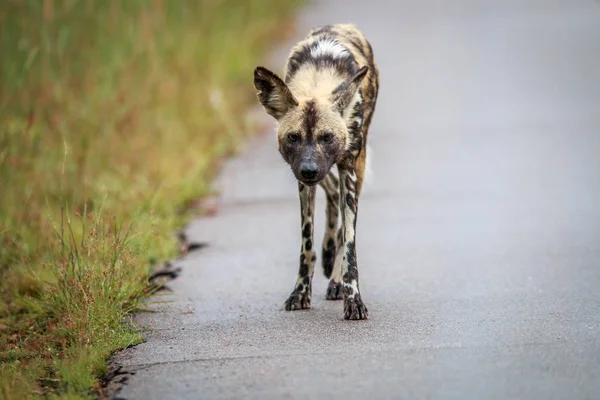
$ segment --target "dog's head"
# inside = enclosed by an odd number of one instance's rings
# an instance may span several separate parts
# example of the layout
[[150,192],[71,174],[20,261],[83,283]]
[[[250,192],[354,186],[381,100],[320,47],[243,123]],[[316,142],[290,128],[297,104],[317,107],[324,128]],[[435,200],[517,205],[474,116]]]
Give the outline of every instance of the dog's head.
[[335,163],[339,162],[349,145],[348,129],[341,113],[346,109],[357,92],[360,84],[369,68],[364,66],[353,76],[333,90],[330,95],[316,98],[296,98],[285,83],[274,73],[263,67],[256,67],[254,74],[254,85],[258,92],[258,99],[266,111],[278,121],[277,140],[278,148],[284,159],[291,167],[294,174],[298,180],[308,185],[315,185],[323,179]]

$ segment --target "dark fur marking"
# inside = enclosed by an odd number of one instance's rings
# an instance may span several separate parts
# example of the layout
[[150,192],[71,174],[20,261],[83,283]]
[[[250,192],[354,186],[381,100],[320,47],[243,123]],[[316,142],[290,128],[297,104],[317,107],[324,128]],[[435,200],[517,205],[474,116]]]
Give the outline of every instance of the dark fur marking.
[[335,282],[332,280],[330,280],[327,290],[326,295],[327,300],[338,300],[343,299],[344,294],[343,291],[343,287],[341,283],[339,282]]
[[356,249],[354,241],[350,241],[347,245],[346,256],[348,268],[347,272],[343,276],[343,280],[345,284],[344,289],[346,296],[351,296],[355,294],[353,288],[346,285],[350,285],[354,281],[358,282],[358,273],[357,264]]
[[364,101],[359,101],[354,104],[351,116],[352,121],[353,120],[357,118],[363,119],[364,107]]
[[352,155],[356,157],[360,152],[362,148],[362,137],[358,134],[350,144],[348,150]]
[[310,251],[312,248],[312,241],[309,239],[308,239],[305,244],[305,249],[306,251]]
[[323,265],[324,273],[326,277],[330,278],[333,270],[335,261],[336,253],[336,247],[333,238],[329,238],[326,244],[322,250],[322,261]]
[[308,286],[307,287],[307,289],[310,282],[311,278],[310,280],[310,277],[306,276],[303,279],[303,283]]
[[350,209],[354,214],[356,214],[357,204],[356,206],[356,201],[352,195],[353,194],[347,193],[346,198],[346,203]]
[[[357,264],[356,249],[354,241],[349,241],[346,246],[347,250],[346,251],[346,255],[349,267],[349,269],[348,273],[351,274],[349,279],[358,279],[357,272],[356,268]],[[354,274],[349,270],[353,269],[354,269]],[[350,267],[354,267],[354,268],[350,268]]]
[[367,59],[369,59],[368,55],[367,55],[363,46],[362,45],[356,38],[352,37],[348,37],[347,39],[355,48],[361,55]]
[[299,270],[299,274],[304,277],[304,276],[308,276],[308,265],[305,263],[301,263],[300,269]]
[[308,290],[303,293],[298,292],[296,288],[289,297],[284,304],[286,311],[305,309],[311,309],[311,294]]
[[[340,112],[346,109],[350,103],[356,92],[360,93],[362,98],[362,93],[360,90],[360,84],[361,82],[369,71],[369,66],[364,66],[358,70],[350,77],[333,90],[332,94],[334,95],[334,101],[337,108]],[[352,91],[347,90],[352,86],[353,87]]]
[[376,88],[375,90],[375,85],[371,84],[369,84],[367,90],[368,97],[372,99],[373,97],[374,99]]
[[366,306],[362,301],[360,293],[356,293],[353,297],[347,297],[344,302],[344,318],[348,320],[353,320],[368,319],[368,310]]
[[353,121],[349,128],[349,133],[353,139],[357,137],[360,136],[360,129],[361,125],[360,121],[354,120],[356,121]]
[[356,156],[361,150],[363,146],[363,137],[361,134],[361,130],[362,126],[361,121],[356,121],[355,119],[349,128],[349,133],[351,140],[349,148],[350,153]]
[[332,31],[333,25],[325,25],[317,29],[312,32],[312,36],[317,36],[324,33],[331,33]]
[[310,238],[312,233],[312,225],[310,221],[305,224],[302,232],[302,236],[305,238]]
[[368,48],[370,56],[371,55],[373,54],[373,50],[371,45],[369,41],[366,41],[366,44]]
[[255,79],[255,85],[256,87],[259,91],[258,95],[260,100],[262,104],[268,103],[268,98],[269,100],[270,93],[275,87],[275,85],[271,84],[268,80],[264,79]]
[[333,95],[337,95],[344,92],[345,91],[349,88],[353,81],[351,79],[347,79],[349,80],[346,80],[335,88],[332,93]]
[[[313,57],[311,53],[313,49],[316,49],[321,39],[328,39],[328,36],[324,36],[310,45],[306,45],[289,57],[286,79],[288,83],[295,74],[303,65],[308,64],[314,65],[318,69],[323,69],[332,67],[344,75],[353,75],[358,69],[358,65],[351,53],[346,57],[335,57],[329,53],[322,54],[317,57]],[[332,36],[331,40],[336,40]]]
[[353,288],[349,286],[343,286],[342,291],[343,289],[343,292],[346,297],[351,296],[353,296],[355,293]]
[[304,127],[308,140],[312,139],[313,135],[313,131],[318,121],[318,117],[315,103],[312,99],[306,103],[304,110]]

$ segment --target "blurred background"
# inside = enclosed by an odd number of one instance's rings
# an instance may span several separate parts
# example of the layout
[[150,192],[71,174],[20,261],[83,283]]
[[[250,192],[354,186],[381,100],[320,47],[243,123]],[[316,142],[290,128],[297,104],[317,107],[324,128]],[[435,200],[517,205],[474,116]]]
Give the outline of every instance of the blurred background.
[[[357,358],[372,366],[372,357],[361,349],[376,345],[385,351],[365,379],[385,371],[405,371],[410,382],[389,375],[388,388],[435,391],[449,383],[476,390],[485,398],[488,389],[541,390],[562,382],[566,394],[593,392],[597,350],[600,211],[600,5],[594,0],[377,0],[280,1],[276,0],[4,0],[0,2],[0,399],[49,398],[86,398],[104,394],[103,376],[109,371],[107,360],[116,350],[141,342],[141,334],[120,323],[155,289],[147,280],[153,265],[179,254],[172,234],[195,215],[215,212],[215,206],[198,207],[198,200],[210,198],[218,191],[223,217],[191,225],[190,235],[212,241],[218,249],[203,261],[217,266],[207,278],[198,267],[174,285],[205,309],[185,314],[208,350],[222,347],[230,328],[224,320],[252,312],[264,319],[259,334],[273,334],[275,338],[245,336],[251,345],[235,347],[236,353],[268,351],[299,329],[272,306],[283,301],[297,270],[297,196],[295,180],[276,150],[273,135],[256,137],[259,131],[272,133],[272,120],[251,117],[257,105],[251,74],[257,64],[281,71],[290,46],[317,25],[354,21],[372,43],[381,74],[381,90],[370,136],[373,175],[362,196],[358,221],[361,288],[375,321],[362,333],[353,331]],[[293,344],[307,353],[315,336],[332,348],[343,345],[347,332],[317,329],[340,314],[340,304],[320,302],[326,280],[315,281],[315,305],[325,311],[327,321],[301,325],[308,332]],[[435,351],[423,364],[418,352],[397,354],[408,342],[434,350],[464,344],[475,347],[468,360]],[[326,389],[337,376],[303,374],[293,365],[295,377],[318,380],[302,386],[308,390]],[[222,168],[223,160],[250,142],[249,150]],[[556,336],[584,346],[555,349]],[[139,381],[153,390],[164,383],[138,374]],[[162,360],[181,354],[164,345]],[[271,371],[285,385],[285,367]],[[229,391],[239,386],[224,379],[218,381]],[[224,330],[201,331],[209,321]],[[196,381],[216,388],[210,375]],[[520,351],[528,343],[543,343],[549,347],[534,347]],[[319,210],[316,235],[323,234]],[[415,362],[397,362],[412,356]]]
[[[527,399],[595,398],[600,391],[600,267],[600,5],[592,0],[377,0],[329,0],[308,2],[297,15],[296,33],[263,62],[280,72],[291,45],[313,27],[334,22],[354,22],[371,42],[381,74],[381,90],[368,141],[372,149],[372,178],[360,196],[357,226],[357,249],[361,295],[369,309],[369,321],[352,324],[342,321],[342,304],[325,300],[327,282],[316,263],[311,311],[287,313],[281,309],[298,273],[299,215],[297,184],[275,147],[273,134],[256,140],[244,154],[226,165],[217,182],[222,194],[218,218],[195,219],[187,229],[191,238],[210,241],[210,247],[185,262],[182,277],[169,284],[182,297],[172,310],[189,309],[189,314],[144,319],[147,325],[165,328],[148,343],[140,345],[125,358],[127,365],[156,364],[131,379],[122,394],[131,398],[177,395],[193,398],[198,389],[208,397],[304,398]],[[324,196],[318,192],[315,219],[315,238],[320,241],[324,225]]]

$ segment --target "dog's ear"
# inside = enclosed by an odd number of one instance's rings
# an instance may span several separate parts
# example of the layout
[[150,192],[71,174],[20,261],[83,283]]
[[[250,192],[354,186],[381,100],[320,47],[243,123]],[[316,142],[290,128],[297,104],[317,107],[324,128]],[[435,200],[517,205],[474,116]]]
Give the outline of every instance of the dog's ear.
[[348,105],[356,93],[363,79],[369,70],[368,66],[364,66],[356,72],[356,74],[341,84],[332,92],[333,100],[333,108],[339,112],[342,112]]
[[254,86],[258,91],[257,96],[261,104],[265,108],[266,112],[278,120],[290,110],[298,105],[298,101],[296,100],[287,86],[278,76],[266,68],[259,66],[254,70]]

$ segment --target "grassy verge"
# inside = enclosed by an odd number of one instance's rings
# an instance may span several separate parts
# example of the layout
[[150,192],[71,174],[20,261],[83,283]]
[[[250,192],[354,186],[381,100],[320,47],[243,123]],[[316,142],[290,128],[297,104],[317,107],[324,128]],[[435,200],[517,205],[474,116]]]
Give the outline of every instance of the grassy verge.
[[123,317],[134,310],[146,293],[149,261],[174,256],[173,230],[183,221],[181,210],[190,201],[208,193],[215,160],[230,153],[248,128],[243,111],[256,100],[251,86],[252,70],[265,50],[281,37],[299,0],[177,0],[5,0],[0,3],[0,399],[55,398],[83,398],[95,396],[110,353],[141,340],[138,334],[122,324]]

